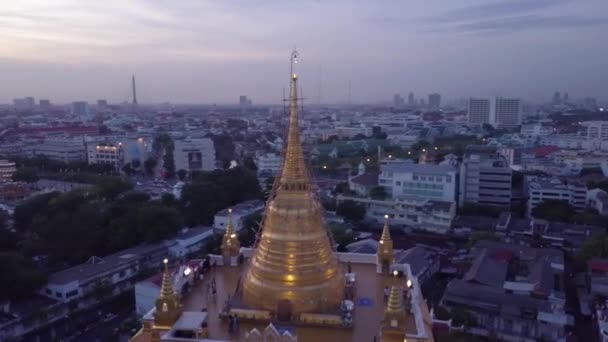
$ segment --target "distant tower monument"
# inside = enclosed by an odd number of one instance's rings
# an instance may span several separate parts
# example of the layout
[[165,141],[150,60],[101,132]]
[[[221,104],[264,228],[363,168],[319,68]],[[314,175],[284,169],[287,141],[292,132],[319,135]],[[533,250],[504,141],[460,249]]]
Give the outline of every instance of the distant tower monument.
[[136,84],[135,77],[136,76],[132,75],[132,104],[135,106],[137,106],[138,102],[137,101]]

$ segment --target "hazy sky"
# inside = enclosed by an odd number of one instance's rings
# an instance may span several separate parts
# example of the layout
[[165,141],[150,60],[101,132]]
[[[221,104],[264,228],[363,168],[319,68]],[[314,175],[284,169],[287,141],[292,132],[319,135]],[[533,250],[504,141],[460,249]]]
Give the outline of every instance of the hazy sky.
[[346,102],[350,79],[353,102],[389,101],[393,94],[414,91],[417,97],[438,91],[445,98],[503,95],[547,100],[555,90],[566,91],[573,97],[587,95],[608,99],[608,0],[299,0],[107,0],[99,1],[77,0],[0,0],[0,102],[10,102],[13,98],[29,95],[57,102],[105,98],[115,103],[130,99],[130,76],[137,74],[139,102],[152,103],[167,101],[178,103],[234,103],[242,93],[258,103],[278,102],[289,77],[289,53],[295,45],[302,55],[299,72],[305,97],[314,103],[318,100],[318,86],[322,79],[322,102]]

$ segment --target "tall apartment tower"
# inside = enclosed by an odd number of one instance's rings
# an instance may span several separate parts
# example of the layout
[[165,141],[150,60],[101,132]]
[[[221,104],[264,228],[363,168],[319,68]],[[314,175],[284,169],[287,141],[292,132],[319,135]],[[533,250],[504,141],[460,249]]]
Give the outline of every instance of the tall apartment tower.
[[517,127],[521,125],[521,100],[513,98],[507,98],[497,97],[495,103],[495,117],[494,126],[497,128],[513,128]]
[[472,124],[482,124],[491,123],[491,104],[489,99],[480,99],[470,98],[468,105],[468,122]]
[[429,94],[428,98],[428,102],[430,109],[437,110],[440,108],[441,100],[441,95],[437,93],[432,93],[434,94]]

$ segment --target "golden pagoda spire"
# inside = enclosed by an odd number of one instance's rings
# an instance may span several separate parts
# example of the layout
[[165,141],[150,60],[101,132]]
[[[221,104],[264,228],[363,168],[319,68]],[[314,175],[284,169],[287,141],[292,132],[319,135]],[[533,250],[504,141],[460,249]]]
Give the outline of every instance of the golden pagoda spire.
[[383,230],[379,243],[377,256],[378,260],[378,272],[384,273],[388,273],[390,270],[390,265],[394,263],[395,258],[394,253],[393,242],[390,234],[389,221],[389,216],[385,215],[384,219],[385,219]]
[[390,216],[386,215],[384,217],[384,224],[382,233],[381,238],[380,240],[382,244],[390,242],[391,244],[392,242],[389,226],[389,217]]
[[[382,342],[400,341],[404,341],[405,335],[405,326],[406,314],[403,299],[403,289],[399,287],[396,281],[391,287],[383,317],[381,328]],[[398,273],[399,272],[395,270],[393,274],[396,280]]]
[[[295,50],[291,55],[291,67],[290,110],[288,131],[283,163],[274,194],[270,198],[266,207],[259,241],[251,260],[243,285],[243,299],[248,308],[282,312],[288,311],[291,316],[304,312],[311,312],[315,313],[333,311],[338,308],[344,292],[344,274],[340,268],[330,240],[323,216],[323,209],[316,195],[311,189],[312,181],[305,162],[300,141],[298,118],[297,75],[294,69],[298,58],[298,54]],[[279,311],[279,304],[283,305]]]
[[236,233],[234,227],[232,217],[232,209],[228,209],[228,221],[224,235],[221,247],[222,253],[225,256],[237,256],[240,251],[240,244]]
[[164,268],[161,287],[159,296],[156,301],[155,306],[156,310],[154,313],[154,321],[156,326],[164,327],[168,327],[172,326],[181,314],[181,307],[179,299],[179,295],[176,294],[173,288],[172,281],[168,266],[168,259],[163,259]]

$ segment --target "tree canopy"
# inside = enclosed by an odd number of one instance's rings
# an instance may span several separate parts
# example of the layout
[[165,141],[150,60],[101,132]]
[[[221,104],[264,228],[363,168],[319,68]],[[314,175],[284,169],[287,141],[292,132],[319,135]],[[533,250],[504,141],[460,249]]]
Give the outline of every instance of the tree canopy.
[[344,217],[347,221],[354,222],[359,222],[365,218],[366,209],[364,205],[355,202],[351,200],[346,200],[339,203],[337,207],[336,213],[339,215]]
[[185,185],[183,189],[180,201],[182,205],[184,217],[188,225],[194,225],[201,224],[208,225],[212,224],[213,217],[218,211],[243,201],[255,199],[262,199],[263,197],[256,174],[247,168],[239,166],[234,168],[223,170],[216,170],[209,172],[202,172],[195,175],[191,183]]

